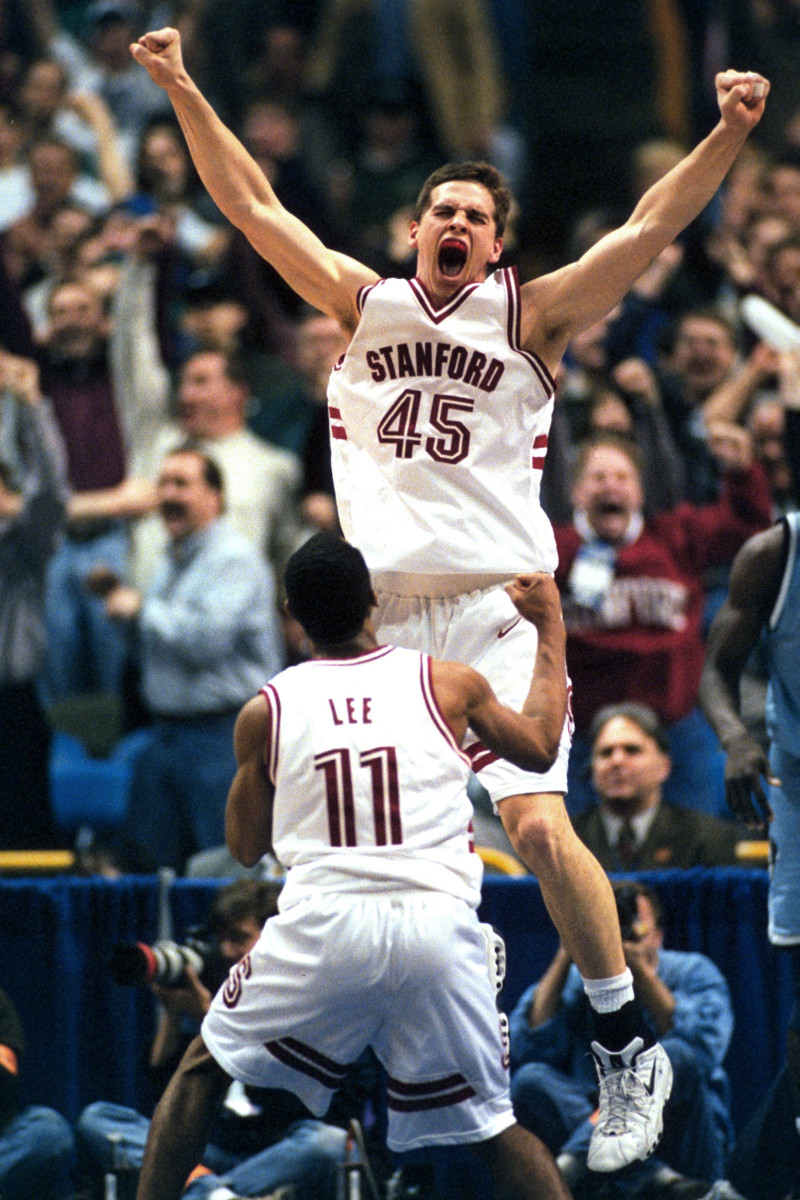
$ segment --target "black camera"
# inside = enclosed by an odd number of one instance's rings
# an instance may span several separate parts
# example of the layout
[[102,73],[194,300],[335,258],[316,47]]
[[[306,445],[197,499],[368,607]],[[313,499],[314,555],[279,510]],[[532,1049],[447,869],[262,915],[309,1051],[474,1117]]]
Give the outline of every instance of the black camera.
[[177,986],[184,982],[186,968],[191,967],[203,980],[211,974],[218,974],[223,959],[216,943],[198,936],[188,936],[182,945],[170,940],[160,940],[151,945],[141,942],[116,944],[112,950],[110,964],[110,975],[117,984],[125,986],[141,986],[153,983],[168,987]]
[[637,899],[638,893],[636,887],[631,884],[624,884],[618,888],[614,888],[617,910],[623,942],[639,940],[634,930],[639,921]]

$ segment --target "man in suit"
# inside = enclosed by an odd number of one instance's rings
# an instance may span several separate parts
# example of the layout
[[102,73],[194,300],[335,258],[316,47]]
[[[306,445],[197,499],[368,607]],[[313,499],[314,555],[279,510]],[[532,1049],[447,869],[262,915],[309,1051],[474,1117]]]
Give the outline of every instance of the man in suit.
[[736,844],[745,834],[736,824],[694,809],[662,801],[662,787],[671,770],[668,736],[654,711],[637,702],[606,706],[598,711],[590,729],[592,782],[600,801],[573,818],[576,832],[608,872],[680,867],[733,865],[737,862]]

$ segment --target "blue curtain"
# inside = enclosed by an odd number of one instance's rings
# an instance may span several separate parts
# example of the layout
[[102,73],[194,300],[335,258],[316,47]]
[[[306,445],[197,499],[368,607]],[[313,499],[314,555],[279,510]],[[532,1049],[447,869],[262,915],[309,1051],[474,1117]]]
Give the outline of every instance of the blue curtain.
[[[145,1109],[148,1095],[144,1062],[152,1034],[155,1008],[148,989],[118,987],[109,975],[109,956],[115,942],[154,941],[159,935],[159,880],[155,877],[129,877],[121,880],[57,878],[0,880],[0,982],[17,1005],[28,1042],[22,1073],[23,1100],[52,1105],[72,1121],[91,1100],[107,1099]],[[730,983],[737,1018],[734,1042],[727,1064],[731,1076],[735,1125],[740,1127],[765,1093],[784,1058],[785,1029],[791,1000],[788,957],[769,945],[766,936],[766,871],[736,869],[642,874],[663,900],[668,946],[703,951],[717,963]],[[557,938],[534,879],[486,876],[480,917],[494,925],[506,939],[509,966],[501,1004],[510,1009],[525,987],[542,973],[555,950]],[[220,881],[216,880],[178,880],[168,888],[168,910],[176,938],[203,921]]]

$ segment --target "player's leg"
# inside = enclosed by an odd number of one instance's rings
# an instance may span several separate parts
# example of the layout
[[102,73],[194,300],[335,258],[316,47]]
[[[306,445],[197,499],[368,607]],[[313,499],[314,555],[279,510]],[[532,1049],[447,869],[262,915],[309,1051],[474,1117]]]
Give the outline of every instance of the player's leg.
[[[473,760],[480,782],[487,788],[517,853],[538,878],[546,905],[564,945],[580,971],[593,1015],[595,1040],[592,1044],[600,1085],[600,1112],[589,1156],[589,1166],[606,1172],[651,1153],[661,1133],[663,1106],[669,1094],[671,1070],[665,1051],[656,1044],[633,993],[632,976],[625,963],[615,899],[606,873],[575,833],[564,805],[571,728],[567,717],[557,760],[542,776],[523,771],[491,755],[477,753]],[[470,662],[488,678],[501,701],[518,709],[526,693],[536,655],[536,631],[529,623],[513,620],[518,615],[502,589],[495,589],[465,599],[450,625],[449,656]]]
[[178,1200],[189,1175],[200,1161],[215,1108],[232,1081],[209,1053],[202,1039],[199,1035],[191,1043],[155,1109],[148,1136],[135,1200]]
[[498,971],[497,948],[469,906],[454,897],[433,893],[428,896],[408,896],[397,902],[392,952],[395,960],[391,977],[398,982],[392,997],[390,1015],[373,1045],[388,1074],[388,1146],[401,1153],[425,1146],[468,1146],[482,1154],[495,1180],[497,1200],[568,1200],[569,1195],[547,1146],[515,1123],[509,1095],[507,1044],[496,1002]]
[[626,969],[615,899],[608,877],[594,856],[576,835],[565,808],[563,795],[540,792],[505,797],[497,803],[498,812],[514,848],[539,881],[544,901],[563,943],[584,979],[603,979],[624,974]]
[[571,1194],[560,1174],[552,1156],[542,1142],[534,1135],[517,1124],[513,1124],[497,1136],[479,1144],[474,1148],[483,1156],[492,1175],[497,1191],[498,1198],[505,1200],[569,1200]]

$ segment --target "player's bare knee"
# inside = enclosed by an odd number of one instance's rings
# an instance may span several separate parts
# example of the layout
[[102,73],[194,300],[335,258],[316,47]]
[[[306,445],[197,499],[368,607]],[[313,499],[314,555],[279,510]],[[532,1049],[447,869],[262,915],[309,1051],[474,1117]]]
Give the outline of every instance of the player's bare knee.
[[564,851],[572,835],[572,830],[561,806],[535,802],[535,798],[531,797],[532,803],[525,806],[518,814],[512,840],[516,850],[535,873],[557,870],[564,857]]

